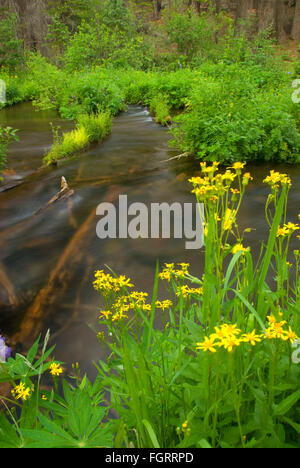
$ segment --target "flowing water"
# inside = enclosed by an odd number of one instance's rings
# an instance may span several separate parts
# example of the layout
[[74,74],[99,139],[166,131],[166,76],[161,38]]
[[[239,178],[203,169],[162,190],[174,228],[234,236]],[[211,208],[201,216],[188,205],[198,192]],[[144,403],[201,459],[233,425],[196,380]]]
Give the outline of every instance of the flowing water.
[[[134,105],[115,119],[111,136],[102,143],[54,167],[40,169],[42,157],[52,143],[51,122],[65,130],[72,128],[73,124],[58,118],[54,111],[34,111],[30,104],[26,103],[0,111],[0,124],[18,128],[20,140],[10,146],[4,184],[12,189],[0,192],[0,283],[7,285],[0,293],[0,332],[12,338],[22,327],[22,323],[34,305],[39,312],[33,321],[32,335],[41,326],[42,334],[50,327],[52,339],[56,343],[55,358],[70,364],[78,361],[88,374],[94,375],[93,362],[104,356],[92,327],[97,326],[97,316],[101,306],[101,299],[92,286],[95,270],[102,269],[107,265],[118,274],[124,274],[132,279],[137,289],[152,292],[156,262],[187,262],[191,264],[191,273],[202,276],[204,254],[203,250],[185,250],[185,239],[99,239],[96,234],[97,217],[96,208],[101,202],[111,202],[117,206],[119,195],[128,195],[128,203],[141,202],[148,206],[152,203],[195,203],[188,177],[199,173],[199,164],[185,159],[167,161],[177,153],[168,147],[169,133],[154,122],[147,110]],[[239,219],[241,230],[250,227],[254,229],[246,238],[247,245],[258,255],[261,241],[267,239],[268,230],[264,215],[264,206],[269,189],[262,182],[272,165],[248,166],[255,180],[248,188]],[[293,186],[289,201],[289,220],[295,222],[300,211],[300,167],[276,167],[292,176]],[[67,199],[58,201],[46,209],[46,204],[59,192],[62,175],[75,193]],[[295,240],[291,248],[298,248],[299,241]]]

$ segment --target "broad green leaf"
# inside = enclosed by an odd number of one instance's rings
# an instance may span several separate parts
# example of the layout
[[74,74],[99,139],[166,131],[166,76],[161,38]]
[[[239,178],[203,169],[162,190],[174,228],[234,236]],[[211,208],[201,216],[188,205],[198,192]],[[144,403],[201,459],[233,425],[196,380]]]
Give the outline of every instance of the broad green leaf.
[[154,448],[158,449],[160,446],[155,433],[149,421],[148,421],[144,419],[143,422],[143,423],[146,428]]
[[300,398],[300,390],[298,390],[286,398],[277,405],[274,410],[274,415],[277,416],[282,416],[286,414],[294,405]]

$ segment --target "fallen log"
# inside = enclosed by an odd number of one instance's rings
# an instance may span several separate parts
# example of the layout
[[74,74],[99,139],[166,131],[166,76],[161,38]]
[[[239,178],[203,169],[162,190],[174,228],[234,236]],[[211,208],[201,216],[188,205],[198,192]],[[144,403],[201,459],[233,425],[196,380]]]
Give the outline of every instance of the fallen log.
[[21,342],[25,345],[34,340],[41,332],[43,320],[48,317],[53,306],[64,293],[71,282],[76,268],[82,260],[85,253],[84,248],[85,244],[95,235],[95,230],[93,226],[95,219],[95,209],[93,211],[75,234],[65,249],[54,269],[51,271],[48,282],[40,291],[32,304],[27,311],[18,331],[13,337],[14,342]]
[[11,190],[16,187],[24,183],[22,182],[24,181],[11,181],[5,184],[0,186],[0,193],[2,193]]
[[61,183],[61,190],[43,207],[36,212],[33,216],[36,216],[45,211],[52,205],[58,201],[62,200],[67,199],[70,197],[74,194],[74,190],[70,189],[65,178],[63,177],[62,176]]
[[[55,267],[50,273],[48,282],[40,291],[26,313],[17,333],[12,338],[14,343],[20,342],[24,346],[29,346],[40,333],[42,329],[44,320],[49,318],[56,303],[60,301],[66,291],[70,286],[77,269],[86,255],[85,248],[96,234],[96,210],[94,209],[78,230],[73,236],[60,257]],[[120,195],[122,189],[116,190],[112,189],[111,196],[106,197],[106,201],[112,201]]]
[[0,282],[1,292],[6,296],[8,305],[14,308],[18,306],[19,304],[19,299],[17,294],[16,293],[13,285],[9,278],[5,268],[2,262],[0,262]]
[[186,152],[181,154],[180,154],[170,158],[166,160],[162,160],[161,162],[163,163],[172,161],[177,160],[179,160],[183,158],[186,158],[192,155],[188,152]]
[[86,284],[88,280],[92,267],[92,261],[93,260],[89,259],[79,286],[76,291],[76,297],[73,305],[70,307],[71,311],[67,319],[59,330],[52,334],[49,341],[54,343],[56,338],[67,330],[71,325],[71,324],[75,322],[79,315],[81,308],[81,304],[80,302],[82,290]]
[[0,233],[0,248],[3,249],[3,247],[8,240],[17,235],[18,235],[28,228],[36,219],[36,217],[43,213],[54,206],[56,202],[60,201],[67,200],[74,194],[74,191],[70,189],[64,177],[62,177],[61,184],[61,189],[46,205],[41,208],[27,219],[24,220],[12,227],[7,228]]

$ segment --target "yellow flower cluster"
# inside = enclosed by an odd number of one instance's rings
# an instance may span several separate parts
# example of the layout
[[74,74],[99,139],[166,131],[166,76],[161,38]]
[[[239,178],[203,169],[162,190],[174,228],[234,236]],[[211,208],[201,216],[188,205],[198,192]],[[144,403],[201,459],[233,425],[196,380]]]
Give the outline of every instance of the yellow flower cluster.
[[164,311],[164,310],[169,309],[171,308],[173,304],[172,301],[168,300],[163,300],[165,301],[156,301],[156,308],[160,309]]
[[189,422],[187,420],[183,422],[179,428],[179,425],[176,429],[176,432],[178,436],[181,436],[182,434],[188,437],[191,433],[191,430],[189,426]]
[[285,223],[283,227],[279,227],[277,234],[277,237],[287,237],[293,234],[295,231],[300,230],[300,228],[298,224],[295,224],[290,222],[286,224]]
[[275,190],[279,189],[279,185],[291,187],[291,181],[290,177],[286,174],[282,174],[273,170],[271,170],[269,176],[263,181],[267,184],[273,189],[271,190]]
[[274,339],[280,339],[284,341],[290,341],[292,344],[295,340],[299,339],[296,333],[292,330],[290,326],[289,325],[288,330],[285,330],[284,327],[288,323],[285,321],[279,321],[272,315],[267,318],[269,323],[269,325],[266,329],[266,338],[271,340]]
[[95,277],[96,279],[93,284],[95,290],[104,294],[111,293],[116,293],[120,292],[124,288],[131,288],[135,286],[131,282],[131,280],[122,275],[119,277],[114,277],[109,274],[105,274],[102,270],[95,273]]
[[[234,195],[241,193],[236,189],[231,187],[236,178],[240,177],[242,169],[244,168],[245,164],[240,162],[235,163],[232,167],[233,171],[227,169],[224,174],[219,173],[217,174],[219,163],[215,161],[212,166],[208,166],[205,162],[201,164],[202,173],[205,175],[202,177],[192,177],[189,181],[194,187],[193,192],[200,202],[211,201],[216,202],[221,197],[230,189]],[[249,181],[253,179],[249,173],[244,173],[242,179],[242,184],[244,187],[248,185]]]
[[111,310],[103,310],[100,312],[99,319],[113,322],[118,322],[124,319],[128,319],[128,312],[135,309],[135,307],[139,307],[143,311],[147,312],[151,311],[151,305],[145,303],[148,296],[148,293],[135,291],[127,295],[122,296],[115,300],[111,307]]
[[194,294],[199,295],[203,295],[203,288],[191,288],[187,285],[182,285],[184,286],[179,286],[177,289],[176,295],[177,297],[184,296],[182,297],[187,298],[191,295]]
[[206,352],[216,353],[218,348],[223,348],[229,352],[231,352],[242,343],[247,343],[253,346],[265,339],[282,339],[284,342],[289,340],[292,344],[298,338],[295,332],[289,326],[288,330],[284,330],[284,326],[288,322],[284,321],[278,322],[274,316],[268,317],[269,324],[265,334],[257,334],[255,329],[251,332],[243,334],[236,324],[224,324],[219,327],[215,327],[215,332],[209,336],[204,338],[204,342],[200,342],[196,344],[196,349],[205,351]]
[[250,247],[246,248],[243,245],[239,243],[235,245],[232,249],[232,254],[234,255],[238,253],[239,252],[244,252],[242,253],[248,252],[250,251]]
[[188,275],[188,269],[190,265],[187,263],[179,263],[176,265],[180,267],[180,269],[176,268],[174,263],[168,264],[166,262],[165,267],[161,273],[159,273],[159,278],[163,280],[167,280],[169,283],[173,277],[177,277],[184,278],[187,273]]
[[21,383],[12,390],[11,391],[12,395],[17,399],[21,399],[25,401],[31,396],[31,389],[30,387],[26,387],[24,383],[21,382]]

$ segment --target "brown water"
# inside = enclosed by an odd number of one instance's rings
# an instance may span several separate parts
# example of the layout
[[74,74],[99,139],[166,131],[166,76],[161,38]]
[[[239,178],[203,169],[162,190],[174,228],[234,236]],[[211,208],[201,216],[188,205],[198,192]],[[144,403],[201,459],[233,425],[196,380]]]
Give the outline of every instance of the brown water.
[[[19,129],[20,142],[11,144],[5,176],[5,183],[20,181],[24,182],[11,190],[0,193],[0,265],[12,289],[10,299],[6,293],[0,291],[0,330],[4,335],[11,336],[21,327],[23,318],[39,296],[40,291],[48,291],[49,278],[53,278],[51,298],[43,303],[44,312],[36,327],[42,322],[42,334],[50,327],[53,340],[56,344],[55,357],[70,364],[78,361],[89,374],[95,374],[92,362],[102,358],[102,350],[90,326],[96,326],[101,300],[92,287],[95,269],[104,269],[106,264],[116,272],[130,277],[138,289],[147,291],[151,293],[156,262],[190,262],[192,274],[202,276],[204,251],[185,250],[185,239],[99,240],[96,235],[96,208],[99,203],[108,201],[117,205],[119,195],[128,195],[128,203],[142,202],[149,206],[151,202],[186,203],[195,202],[187,178],[199,171],[199,164],[182,160],[165,161],[177,153],[168,148],[169,133],[156,124],[145,109],[133,106],[115,119],[112,134],[106,141],[67,161],[62,162],[57,166],[38,171],[43,155],[53,140],[49,121],[65,130],[72,128],[72,123],[61,120],[53,111],[35,112],[29,104],[22,104],[0,112],[0,123]],[[264,214],[264,206],[268,190],[261,182],[272,167],[268,165],[248,167],[256,181],[249,187],[240,216],[240,228],[250,227],[256,230],[245,237],[253,252],[258,254],[261,240],[266,240],[268,232]],[[300,167],[276,167],[291,174],[294,187],[289,200],[289,220],[297,223],[297,215],[300,211]],[[58,202],[51,208],[34,216],[59,190],[62,175],[75,193],[70,199]],[[299,248],[299,241],[295,240],[291,248]],[[19,304],[12,307],[14,300]]]

